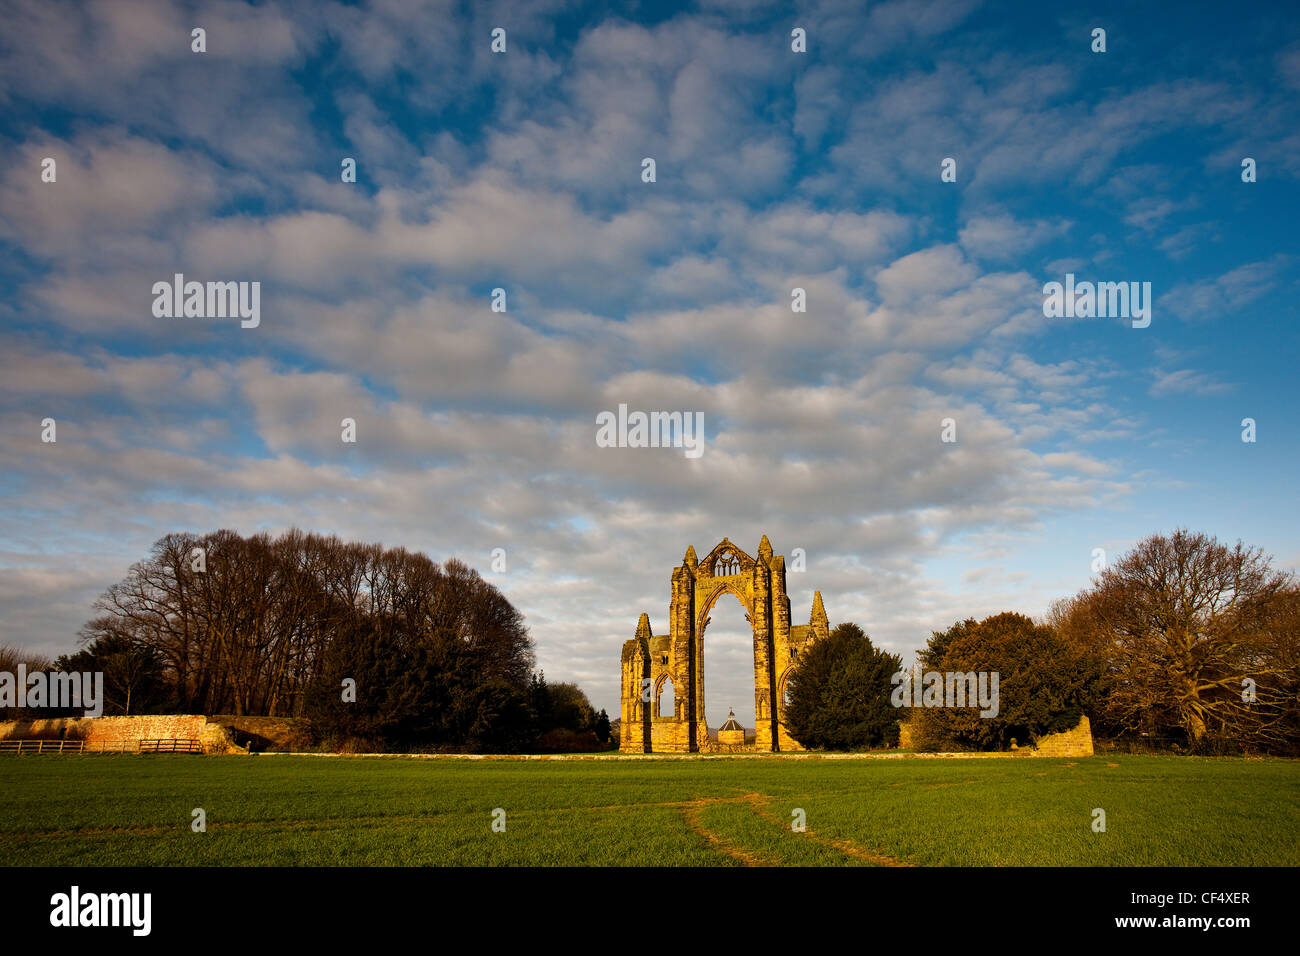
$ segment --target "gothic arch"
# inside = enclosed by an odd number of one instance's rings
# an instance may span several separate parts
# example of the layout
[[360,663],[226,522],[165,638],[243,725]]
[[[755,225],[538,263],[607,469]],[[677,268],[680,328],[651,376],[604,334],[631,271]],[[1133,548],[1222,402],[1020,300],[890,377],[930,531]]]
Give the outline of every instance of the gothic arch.
[[[725,538],[699,561],[693,547],[688,548],[681,565],[673,569],[668,635],[652,635],[648,614],[642,613],[634,638],[624,644],[622,658],[622,710],[620,748],[623,752],[706,752],[714,746],[705,720],[703,658],[704,638],[715,603],[728,593],[736,596],[754,633],[754,684],[757,721],[755,751],[801,750],[782,725],[784,682],[799,651],[813,641],[828,636],[829,627],[820,592],[815,592],[808,625],[791,625],[784,556],[775,555],[765,534],[754,558]],[[672,678],[675,695],[675,714],[658,715],[659,697],[666,679]],[[651,707],[639,699],[647,687],[654,691]]]
[[780,717],[784,719],[786,703],[786,697],[789,677],[793,671],[793,666],[787,666],[779,678],[775,697],[776,703]]
[[[653,712],[655,717],[675,717],[678,706],[678,696],[677,683],[673,681],[670,674],[664,674],[655,685],[652,701]],[[667,685],[672,686],[673,700],[672,713],[664,715],[661,711],[663,694]]]
[[723,595],[731,593],[739,600],[747,622],[753,627],[753,607],[746,595],[737,585],[729,583],[725,583],[717,586],[715,590],[708,596],[698,616],[698,625],[701,632],[706,628],[711,619],[709,615]]

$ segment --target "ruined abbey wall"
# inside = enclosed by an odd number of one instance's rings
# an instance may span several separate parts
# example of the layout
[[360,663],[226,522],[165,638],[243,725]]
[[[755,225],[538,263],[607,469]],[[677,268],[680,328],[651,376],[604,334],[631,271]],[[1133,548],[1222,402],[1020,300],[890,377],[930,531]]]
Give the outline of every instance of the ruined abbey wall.
[[[784,556],[775,555],[765,534],[755,557],[750,557],[725,538],[701,561],[690,547],[681,565],[672,570],[668,634],[653,636],[648,614],[642,613],[634,638],[624,644],[621,660],[621,751],[629,753],[711,752],[719,747],[766,752],[802,750],[782,724],[785,681],[801,651],[812,641],[829,636],[829,625],[819,591],[815,595],[808,625],[791,625]],[[739,600],[754,631],[755,742],[751,746],[711,742],[705,718],[704,637],[713,607],[730,594]],[[668,681],[674,690],[674,705],[670,709],[663,702]]]

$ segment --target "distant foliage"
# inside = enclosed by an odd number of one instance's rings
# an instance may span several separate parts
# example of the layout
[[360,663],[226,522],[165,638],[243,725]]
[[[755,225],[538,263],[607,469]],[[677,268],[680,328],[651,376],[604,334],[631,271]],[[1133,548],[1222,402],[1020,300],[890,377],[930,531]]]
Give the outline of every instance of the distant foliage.
[[575,684],[564,682],[551,684],[546,681],[543,673],[538,673],[532,680],[530,696],[540,734],[536,748],[543,752],[587,752],[606,749],[610,738],[608,717],[603,710],[598,714],[592,707],[586,694]]
[[891,676],[901,668],[901,657],[876,649],[861,628],[850,622],[835,627],[827,639],[815,642],[801,654],[787,684],[787,700],[784,713],[787,730],[802,746],[818,749],[851,750],[897,744],[899,712],[890,702]]
[[1006,612],[977,621],[968,618],[943,632],[935,632],[917,659],[925,672],[999,673],[998,715],[985,718],[977,707],[913,707],[908,714],[923,749],[954,750],[1005,750],[1014,737],[1022,747],[1043,736],[1073,728],[1094,703],[1100,690],[1103,668],[1091,657],[1066,642],[1053,628],[1038,624],[1022,614]]
[[[307,717],[321,740],[360,750],[395,746],[507,751],[532,748],[542,730],[530,699],[534,649],[521,615],[495,588],[458,560],[439,565],[424,555],[292,530],[278,538],[221,531],[206,535],[169,534],[97,601],[97,616],[81,632],[86,649],[59,662],[70,668],[104,669],[111,703],[136,713],[157,706],[191,713]],[[562,692],[556,707],[567,716],[577,704]],[[355,682],[355,700],[344,700],[344,680]]]
[[[27,673],[48,671],[53,669],[53,664],[47,657],[13,645],[0,645],[0,671],[18,676],[20,664],[25,667]],[[52,711],[41,708],[23,708],[15,707],[0,707],[0,720],[25,720],[64,715],[63,711]]]
[[1107,692],[1095,715],[1101,732],[1137,740],[1176,742],[1191,750],[1212,753],[1257,749],[1281,753],[1300,753],[1300,584],[1293,575],[1274,569],[1266,555],[1239,542],[1229,547],[1206,535],[1179,529],[1169,535],[1153,535],[1140,542],[1116,564],[1102,571],[1092,587],[1053,607],[1053,622],[1066,639],[1101,663],[1108,675]]
[[58,657],[53,669],[64,672],[87,673],[103,673],[103,716],[141,715],[167,712],[174,702],[174,688],[169,684],[162,655],[154,647],[135,643],[120,635],[108,634],[90,643],[88,647],[74,654]]

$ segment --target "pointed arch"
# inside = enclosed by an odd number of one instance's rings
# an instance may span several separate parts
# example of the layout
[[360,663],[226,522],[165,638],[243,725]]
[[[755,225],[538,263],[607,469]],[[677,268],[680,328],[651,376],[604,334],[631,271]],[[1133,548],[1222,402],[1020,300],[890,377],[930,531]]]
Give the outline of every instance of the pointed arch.
[[[792,624],[784,555],[775,554],[765,534],[754,558],[725,537],[699,561],[693,546],[687,546],[682,563],[673,569],[666,633],[653,634],[648,616],[640,615],[634,640],[624,643],[625,667],[623,714],[629,731],[622,735],[620,749],[626,752],[695,752],[711,748],[705,709],[705,636],[716,604],[726,593],[736,596],[753,636],[753,662],[756,727],[753,749],[766,752],[801,748],[782,725],[788,677],[799,651],[828,633],[828,622],[819,591],[814,594],[812,614],[808,624]],[[644,693],[643,704],[633,700]]]
[[740,586],[729,582],[717,586],[709,595],[701,606],[698,616],[698,627],[701,633],[707,625],[710,613],[722,596],[729,593],[735,595],[740,602],[748,622],[753,626],[753,605],[750,598]]
[[677,716],[677,690],[670,675],[664,675],[660,680],[656,688],[654,700],[654,716],[674,718]]

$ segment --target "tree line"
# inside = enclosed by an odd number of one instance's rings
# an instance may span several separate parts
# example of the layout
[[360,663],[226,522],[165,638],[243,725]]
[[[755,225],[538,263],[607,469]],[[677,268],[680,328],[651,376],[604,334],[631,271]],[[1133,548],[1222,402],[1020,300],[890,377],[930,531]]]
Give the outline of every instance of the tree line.
[[1265,752],[1300,755],[1300,583],[1294,575],[1274,568],[1268,555],[1241,543],[1228,546],[1210,536],[1183,530],[1148,537],[1074,596],[1057,602],[1041,622],[1012,611],[958,622],[932,636],[916,656],[919,670],[945,673],[998,672],[1000,702],[997,717],[982,717],[975,708],[917,707],[904,711],[890,703],[902,659],[874,647],[857,625],[845,624],[803,654],[790,681],[786,710],[788,730],[805,746],[847,749],[896,745],[900,718],[909,720],[917,745],[927,750],[1001,749],[1071,728],[1086,714],[1096,736],[1194,752]]
[[80,631],[82,650],[53,662],[60,671],[103,671],[107,714],[186,713],[305,717],[322,742],[366,748],[406,746],[507,751],[532,748],[550,731],[567,731],[567,745],[596,744],[601,723],[582,690],[571,684],[551,684],[534,671],[534,648],[522,616],[498,590],[457,559],[439,565],[422,553],[353,542],[294,529],[276,537],[223,530],[204,535],[168,534],[94,603],[97,613]]
[[[96,613],[79,634],[83,649],[51,663],[13,648],[0,648],[0,670],[100,671],[104,674],[105,714],[189,713],[303,717],[324,746],[482,750],[599,749],[611,739],[609,721],[574,684],[549,684],[536,672],[532,641],[520,614],[496,588],[458,560],[437,564],[423,554],[294,530],[276,537],[225,532],[166,535],[95,603]],[[1086,713],[1099,737],[1158,742],[1201,753],[1236,749],[1300,754],[1300,583],[1256,549],[1181,530],[1147,538],[1075,596],[1057,602],[1043,621],[1013,612],[960,621],[932,635],[916,659],[923,671],[999,673],[999,714],[987,719],[971,708],[919,707],[903,712],[890,701],[902,659],[877,648],[857,625],[845,623],[804,652],[789,682],[784,718],[794,738],[813,748],[850,749],[897,744],[899,717],[907,717],[920,746],[931,749],[999,749],[1072,727]],[[52,715],[6,711],[8,718]]]

